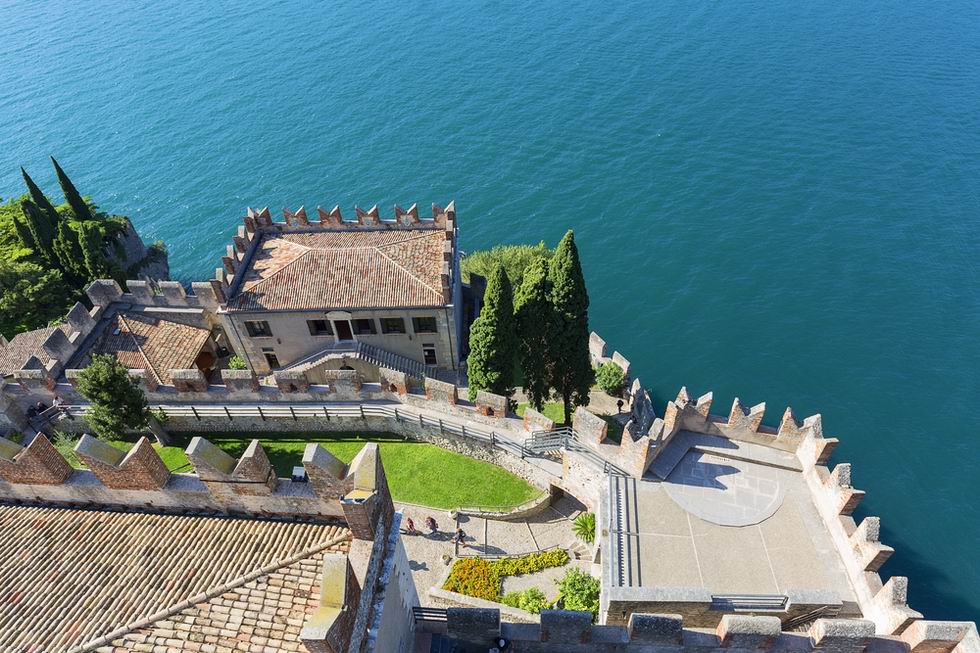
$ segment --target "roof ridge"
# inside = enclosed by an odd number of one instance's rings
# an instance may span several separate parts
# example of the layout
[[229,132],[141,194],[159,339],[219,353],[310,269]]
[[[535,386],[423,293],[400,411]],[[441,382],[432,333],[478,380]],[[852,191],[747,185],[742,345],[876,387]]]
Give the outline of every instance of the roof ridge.
[[147,368],[154,376],[158,384],[163,384],[163,379],[155,368],[138,341],[123,313],[118,313],[117,316],[126,328],[126,331],[132,340],[135,347],[136,347],[146,364]]
[[154,623],[175,615],[200,603],[206,602],[268,574],[293,564],[350,539],[350,531],[345,529],[344,533],[280,561],[275,561],[221,585],[207,590],[144,618],[125,625],[109,633],[70,649],[67,653],[85,653],[110,644],[114,640],[140,629],[148,627]]
[[[421,279],[414,273],[400,264],[396,260],[381,249],[381,247],[375,246],[374,249],[381,255],[416,281],[433,292],[441,297],[442,293],[441,289],[437,289],[431,286]],[[394,244],[401,244],[409,241],[413,239],[407,239]]]

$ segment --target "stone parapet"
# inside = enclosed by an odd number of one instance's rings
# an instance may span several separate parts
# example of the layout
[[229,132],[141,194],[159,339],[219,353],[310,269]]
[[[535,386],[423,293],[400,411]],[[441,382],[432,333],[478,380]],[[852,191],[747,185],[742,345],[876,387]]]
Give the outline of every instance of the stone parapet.
[[475,404],[477,411],[482,415],[490,417],[506,417],[509,402],[507,397],[480,390],[477,393]]
[[25,448],[4,438],[0,438],[0,478],[9,483],[39,485],[59,485],[71,476],[73,469],[43,434],[37,434]]
[[76,455],[96,476],[102,484],[111,489],[134,490],[158,490],[166,485],[170,476],[170,472],[147,438],[143,436],[128,453],[86,434],[77,443],[74,449]]
[[427,377],[424,378],[424,386],[427,399],[439,403],[444,403],[454,405],[458,404],[458,391],[455,385]]
[[747,653],[774,651],[853,653],[976,653],[978,640],[976,625],[966,622],[918,622],[909,627],[899,640],[875,634],[875,626],[871,621],[858,619],[817,619],[807,632],[782,632],[779,617],[769,616],[725,615],[716,629],[684,628],[682,616],[633,613],[627,626],[592,625],[590,613],[556,610],[542,611],[539,623],[500,622],[507,609],[475,608],[448,608],[446,625],[420,624],[422,632],[447,632],[452,638],[481,644],[498,636],[509,640],[516,649],[526,653],[665,653],[683,651],[690,653],[710,653],[725,649]]
[[528,432],[553,430],[556,426],[555,422],[541,413],[527,406],[524,412],[523,421],[524,429]]

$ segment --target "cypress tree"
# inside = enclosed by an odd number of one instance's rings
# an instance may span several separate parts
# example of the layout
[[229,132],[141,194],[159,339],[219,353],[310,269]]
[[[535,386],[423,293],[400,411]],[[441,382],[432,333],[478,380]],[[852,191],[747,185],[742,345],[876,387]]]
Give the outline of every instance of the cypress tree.
[[52,234],[56,233],[56,226],[60,219],[60,217],[55,208],[22,166],[21,170],[23,178],[31,196],[33,202],[41,211],[48,220]]
[[549,274],[552,287],[552,303],[555,315],[555,329],[551,339],[553,356],[552,385],[562,400],[566,425],[571,419],[572,406],[583,406],[589,403],[589,391],[594,379],[594,372],[591,364],[588,346],[589,337],[588,316],[589,299],[572,230],[569,230],[560,242],[550,263]]
[[82,251],[84,263],[88,279],[96,279],[110,276],[105,261],[102,239],[102,231],[98,223],[91,221],[87,222],[77,222],[72,225],[77,234],[77,239]]
[[33,202],[25,199],[21,204],[26,226],[30,232],[35,245],[34,250],[40,257],[50,260],[54,260],[52,246],[56,236],[55,225],[51,223],[40,208]]
[[15,215],[12,215],[12,220],[15,231],[17,233],[18,237],[25,247],[37,251],[37,246],[30,228]]
[[469,399],[474,402],[478,389],[506,396],[512,395],[515,379],[515,356],[517,345],[514,323],[513,294],[510,282],[502,266],[498,264],[489,277],[484,297],[484,304],[479,316],[472,325],[470,332],[468,365]]
[[515,318],[518,341],[518,355],[523,378],[523,389],[533,407],[540,411],[549,394],[551,379],[551,342],[555,321],[554,310],[551,303],[551,292],[546,258],[535,259],[524,272],[522,282],[515,294]]
[[74,212],[75,218],[82,221],[95,219],[89,207],[55,159],[51,157],[59,182],[67,202]]
[[86,271],[84,253],[78,239],[78,233],[70,227],[68,220],[61,220],[58,225],[58,234],[54,241],[52,248],[54,256],[61,268],[69,279],[70,285],[79,285],[86,279]]

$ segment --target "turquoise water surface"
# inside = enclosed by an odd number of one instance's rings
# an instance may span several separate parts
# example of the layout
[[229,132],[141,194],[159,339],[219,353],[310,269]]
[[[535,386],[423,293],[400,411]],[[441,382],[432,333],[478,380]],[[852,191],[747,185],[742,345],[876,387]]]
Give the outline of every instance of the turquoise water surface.
[[175,277],[198,280],[213,271],[246,206],[382,206],[458,202],[464,248],[543,240],[553,245],[568,226],[575,229],[592,295],[591,326],[630,359],[660,406],[685,383],[696,395],[713,389],[718,413],[726,413],[734,396],[769,405],[766,423],[775,424],[788,403],[801,415],[822,412],[826,434],[842,439],[834,459],[853,462],[855,484],[869,493],[860,513],[881,515],[884,541],[898,550],[882,572],[911,577],[909,603],[933,618],[976,619],[980,614],[978,399],[980,360],[980,4],[973,2],[633,2],[576,6],[566,2],[388,3],[213,2],[209,3],[0,2],[0,196],[22,193],[18,167],[24,165],[45,188],[56,188],[46,156],[55,154],[81,190],[112,212],[130,214],[145,237],[167,240]]

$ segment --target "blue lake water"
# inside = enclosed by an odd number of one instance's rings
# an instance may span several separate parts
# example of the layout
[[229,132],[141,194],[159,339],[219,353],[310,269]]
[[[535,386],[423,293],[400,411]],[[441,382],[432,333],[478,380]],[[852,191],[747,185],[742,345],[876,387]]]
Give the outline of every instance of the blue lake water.
[[564,2],[396,3],[212,2],[208,3],[0,2],[0,197],[22,193],[19,165],[52,192],[56,187],[46,156],[54,153],[79,187],[108,211],[131,215],[144,237],[168,242],[175,277],[198,280],[213,271],[246,206],[382,206],[458,202],[463,248],[556,239],[574,227],[592,296],[591,326],[627,356],[660,405],[685,384],[697,395],[713,389],[718,413],[726,413],[733,397],[770,406],[765,422],[775,424],[788,403],[801,415],[822,412],[826,433],[842,439],[834,460],[853,462],[855,484],[869,493],[860,513],[882,516],[882,540],[898,549],[882,573],[911,576],[909,603],[933,618],[977,619],[980,614],[980,453],[980,337],[980,4],[973,2],[628,2],[577,7]]

